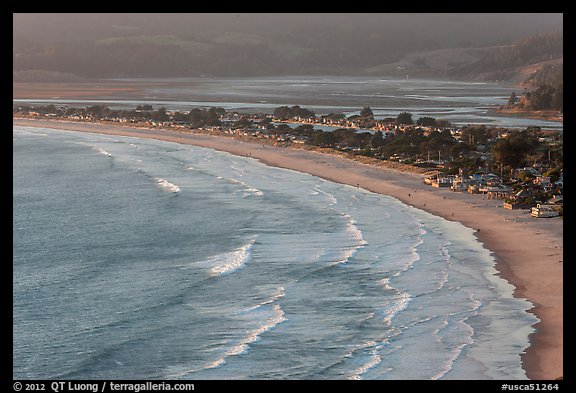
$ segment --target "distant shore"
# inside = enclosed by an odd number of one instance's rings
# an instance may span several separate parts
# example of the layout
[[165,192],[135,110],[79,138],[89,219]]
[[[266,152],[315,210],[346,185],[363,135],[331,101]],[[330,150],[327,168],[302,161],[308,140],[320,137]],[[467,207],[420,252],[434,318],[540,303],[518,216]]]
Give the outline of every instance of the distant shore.
[[13,125],[39,127],[156,139],[199,146],[257,159],[265,164],[299,171],[340,183],[361,187],[370,191],[394,197],[409,205],[475,229],[477,238],[492,252],[500,275],[516,287],[515,296],[528,299],[534,304],[533,313],[542,321],[535,325],[536,331],[530,338],[531,345],[522,357],[523,366],[529,378],[539,380],[552,380],[563,376],[563,218],[534,219],[525,211],[502,209],[502,201],[485,199],[480,195],[470,195],[442,189],[435,189],[422,183],[422,174],[406,172],[404,167],[383,167],[361,162],[326,152],[289,148],[190,131],[147,129],[108,124],[26,119],[13,119]]
[[532,110],[506,109],[498,109],[494,112],[501,114],[516,116],[524,118],[530,118],[542,120],[551,121],[563,122],[563,113],[558,111]]

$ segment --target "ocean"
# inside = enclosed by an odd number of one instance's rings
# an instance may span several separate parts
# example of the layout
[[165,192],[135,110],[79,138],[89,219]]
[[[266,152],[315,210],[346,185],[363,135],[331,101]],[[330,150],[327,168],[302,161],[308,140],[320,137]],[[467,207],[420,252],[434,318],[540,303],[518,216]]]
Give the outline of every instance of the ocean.
[[473,230],[406,205],[393,198],[294,171],[270,167],[255,160],[188,145],[137,138],[81,133],[53,129],[13,126],[13,379],[246,379],[257,380],[284,379],[326,380],[335,379],[423,380],[436,379],[527,379],[520,360],[537,319],[527,311],[533,304],[513,297],[513,287],[497,275],[491,253],[476,240]]

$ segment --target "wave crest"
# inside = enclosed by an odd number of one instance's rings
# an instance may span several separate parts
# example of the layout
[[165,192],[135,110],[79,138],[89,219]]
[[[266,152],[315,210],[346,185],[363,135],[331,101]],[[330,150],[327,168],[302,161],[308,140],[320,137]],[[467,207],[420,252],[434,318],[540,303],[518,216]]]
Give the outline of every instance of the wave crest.
[[252,253],[252,248],[255,242],[255,238],[248,243],[234,251],[218,255],[209,260],[213,263],[213,265],[210,271],[213,276],[217,276],[231,273],[241,268],[251,259]]
[[159,186],[167,192],[178,193],[181,191],[180,187],[172,183],[171,183],[164,179],[156,177],[155,179]]

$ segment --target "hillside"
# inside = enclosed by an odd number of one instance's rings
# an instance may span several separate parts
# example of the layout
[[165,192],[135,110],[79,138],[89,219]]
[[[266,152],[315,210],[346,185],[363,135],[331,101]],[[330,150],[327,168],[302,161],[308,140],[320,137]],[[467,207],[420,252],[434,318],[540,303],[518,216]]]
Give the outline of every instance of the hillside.
[[562,33],[547,35],[541,32],[561,29],[561,15],[551,14],[234,14],[161,14],[152,16],[144,14],[14,14],[13,70],[18,78],[22,71],[47,71],[92,78],[210,76],[325,75],[386,75],[405,74],[446,78],[515,80],[522,72],[522,67],[557,59],[562,56]]
[[459,79],[492,81],[497,80],[522,83],[524,87],[531,87],[540,71],[550,67],[561,68],[563,64],[563,33],[561,31],[524,38],[512,44],[472,48],[452,48],[411,53],[396,62],[369,67],[365,70],[368,74],[375,75],[381,74],[390,75],[408,75],[414,77],[438,77]]

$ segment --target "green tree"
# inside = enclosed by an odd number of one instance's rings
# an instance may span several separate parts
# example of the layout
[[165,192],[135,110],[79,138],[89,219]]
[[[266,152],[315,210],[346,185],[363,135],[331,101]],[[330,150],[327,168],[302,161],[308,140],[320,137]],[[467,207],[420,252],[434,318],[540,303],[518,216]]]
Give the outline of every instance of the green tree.
[[509,97],[508,100],[507,105],[510,107],[514,107],[518,100],[518,98],[516,94],[514,90]]
[[416,124],[420,126],[424,126],[435,127],[437,124],[436,119],[432,117],[427,116],[423,116],[418,119]]
[[207,125],[219,125],[221,124],[220,119],[220,114],[222,114],[223,108],[212,107],[206,112],[205,121]]
[[166,109],[165,107],[161,107],[156,111],[152,112],[152,117],[151,115],[152,120],[159,121],[165,121],[169,120],[169,116],[166,111]]
[[563,112],[563,86],[558,86],[560,87],[556,88],[552,95],[551,100],[551,108]]
[[402,112],[397,116],[396,120],[396,124],[399,125],[412,125],[413,123],[412,114],[408,112]]
[[252,125],[252,121],[245,116],[242,116],[239,120],[234,123],[234,127],[237,128],[244,128],[251,127]]
[[517,168],[524,162],[527,155],[535,150],[536,142],[525,132],[520,132],[505,138],[498,140],[491,150],[494,160],[499,164],[512,168]]
[[371,142],[371,146],[374,148],[378,148],[383,146],[384,144],[384,139],[383,134],[381,131],[377,131],[372,135]]
[[276,108],[273,113],[273,116],[284,121],[292,116],[291,113],[292,113],[289,107],[287,106],[282,106]]
[[314,130],[310,142],[311,144],[322,147],[334,147],[338,141],[336,135],[332,132],[327,132],[320,130]]
[[364,107],[360,112],[360,116],[364,118],[373,118],[373,112],[371,108],[369,107]]
[[107,106],[103,105],[95,105],[86,108],[86,113],[98,118],[99,117],[103,117],[108,115],[110,111],[110,110]]
[[530,96],[530,105],[532,109],[537,110],[542,110],[551,109],[552,105],[552,98],[554,94],[554,89],[548,85],[544,85],[537,88]]

